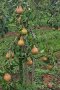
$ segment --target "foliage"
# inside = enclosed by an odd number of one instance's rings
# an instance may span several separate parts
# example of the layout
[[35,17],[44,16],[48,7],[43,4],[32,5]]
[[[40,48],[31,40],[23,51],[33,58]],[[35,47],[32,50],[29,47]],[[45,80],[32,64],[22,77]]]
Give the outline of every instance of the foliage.
[[[51,0],[17,0],[2,0],[0,4],[1,8],[0,19],[0,31],[2,35],[5,33],[7,33],[9,29],[9,31],[19,33],[15,36],[11,36],[9,37],[7,36],[0,40],[0,64],[1,62],[0,71],[0,85],[1,85],[3,90],[9,90],[7,89],[14,90],[34,90],[38,88],[43,89],[45,88],[49,90],[50,89],[52,89],[49,87],[48,86],[49,83],[54,86],[52,88],[55,89],[56,87],[59,87],[59,85],[57,86],[57,82],[54,81],[57,79],[56,77],[60,78],[59,77],[59,70],[60,68],[58,67],[57,66],[59,62],[57,57],[55,56],[55,52],[60,50],[60,31],[48,30],[42,30],[40,31],[37,27],[37,29],[34,27],[40,26],[44,26],[48,25],[55,28],[55,29],[59,29],[58,28],[60,24],[59,17],[60,19],[60,1],[58,0],[57,1]],[[44,83],[44,75],[49,75],[53,77],[53,75],[55,79],[51,81],[48,83]],[[11,81],[7,82],[4,78],[5,73],[9,73],[12,77]],[[36,55],[32,55],[35,53],[32,53],[32,46],[37,52],[39,51],[35,49],[38,49],[38,47],[40,52]],[[47,61],[43,61],[41,58],[43,57],[47,57]],[[24,9],[22,11],[17,10],[17,5],[18,7],[18,9],[20,8]],[[51,65],[53,67],[50,67]],[[49,67],[47,67],[48,65]]]

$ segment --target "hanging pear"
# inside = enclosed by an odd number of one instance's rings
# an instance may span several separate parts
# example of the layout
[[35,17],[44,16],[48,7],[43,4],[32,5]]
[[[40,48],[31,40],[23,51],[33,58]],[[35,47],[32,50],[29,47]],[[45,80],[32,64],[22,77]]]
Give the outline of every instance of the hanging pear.
[[38,54],[38,49],[34,44],[34,46],[31,51],[33,55],[34,54]]
[[4,78],[5,81],[10,81],[11,79],[11,75],[8,73],[6,73],[3,78]]
[[23,37],[20,37],[20,41],[19,39],[18,44],[20,46],[24,46],[25,44],[24,39],[23,41]]
[[22,6],[17,7],[19,6],[17,6],[16,11],[17,14],[19,14],[23,13],[23,9]]
[[23,28],[21,32],[22,34],[26,35],[27,33],[27,29],[25,28]]

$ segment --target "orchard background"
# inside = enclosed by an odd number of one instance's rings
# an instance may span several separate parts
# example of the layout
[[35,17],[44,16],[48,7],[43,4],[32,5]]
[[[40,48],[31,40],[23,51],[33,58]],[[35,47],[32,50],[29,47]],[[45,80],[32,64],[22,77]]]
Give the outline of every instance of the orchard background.
[[1,0],[0,3],[0,90],[60,90],[60,0]]

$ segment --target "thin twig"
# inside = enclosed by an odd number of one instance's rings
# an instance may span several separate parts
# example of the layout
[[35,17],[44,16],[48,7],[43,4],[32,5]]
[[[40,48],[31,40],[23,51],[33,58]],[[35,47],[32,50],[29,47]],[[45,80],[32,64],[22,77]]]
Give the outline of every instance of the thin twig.
[[17,39],[17,36],[12,43],[10,44],[9,51]]
[[35,32],[34,34],[33,32],[30,28],[30,31],[34,39],[36,38]]

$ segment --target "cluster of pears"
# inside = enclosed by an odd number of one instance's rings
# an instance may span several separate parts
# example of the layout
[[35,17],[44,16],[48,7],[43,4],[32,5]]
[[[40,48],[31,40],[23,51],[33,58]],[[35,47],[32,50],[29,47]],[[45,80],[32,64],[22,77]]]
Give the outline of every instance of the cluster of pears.
[[[6,57],[7,59],[14,58],[14,53],[10,50],[9,50],[6,55]],[[23,36],[21,36],[19,41],[18,42],[18,46],[24,46],[25,44],[25,42]],[[35,55],[39,53],[37,52],[39,52],[37,47],[34,45],[31,51],[32,54]],[[10,81],[11,79],[11,75],[8,73],[7,72],[4,76],[4,80],[6,81]],[[33,60],[29,57],[28,56],[26,64],[28,65],[32,65],[33,64]],[[22,35],[26,35],[28,33],[26,29],[27,28],[23,28],[21,32]]]
[[[23,37],[23,36],[28,34],[28,32],[26,28],[24,26],[23,29],[21,31],[22,36],[19,38],[21,39],[19,39],[17,44],[19,45],[17,46],[23,47],[25,45],[25,41]],[[6,59],[14,58],[14,53],[10,50],[9,50],[6,55]],[[14,11],[18,14],[22,14],[24,10],[23,10],[22,6],[17,6],[16,10]],[[10,74],[9,73],[5,73],[4,77],[3,77],[6,82],[7,80],[7,82],[11,80],[12,78]],[[39,52],[37,47],[34,45],[31,51],[32,54],[35,55],[39,53],[37,52]],[[32,65],[33,64],[33,60],[29,57],[28,56],[26,64],[28,65]],[[21,17],[19,17],[18,19],[18,23],[20,21]]]
[[[5,73],[3,77],[5,81],[9,82],[12,78],[10,74],[9,73]],[[14,58],[14,52],[13,52],[10,50],[9,50],[6,55],[6,59]]]
[[[18,41],[17,45],[18,43],[18,47],[19,46],[23,47],[25,45],[25,41],[23,37],[23,35],[27,35],[28,33],[27,29],[24,27],[23,28],[21,31],[22,36],[20,38]],[[23,10],[22,6],[17,6],[16,10],[14,11],[18,14],[22,14],[24,12],[24,8]],[[37,49],[35,45],[34,45],[31,51],[32,54],[37,54],[38,52],[38,47]],[[27,59],[27,65],[32,65],[33,63],[32,59],[29,57]],[[19,23],[21,19],[21,18],[20,16],[17,20],[18,20]]]
[[[37,47],[34,45],[31,51],[32,54],[35,55],[39,53],[37,52],[39,52]],[[27,63],[26,64],[30,66],[31,65],[33,64],[33,59],[32,61],[31,57],[28,57],[27,59]]]
[[[9,50],[6,55],[6,59],[14,58],[14,53],[10,50]],[[14,11],[18,14],[22,14],[24,10],[23,10],[22,6],[17,6],[16,10]],[[7,80],[7,82],[11,80],[11,75],[9,73],[5,73],[4,77],[3,77],[6,82]],[[21,39],[18,43],[18,45],[19,45],[23,46],[24,44],[24,42],[22,38]],[[27,33],[28,32],[24,29],[22,30],[23,34]],[[18,19],[18,23],[20,21],[21,17],[19,17]],[[0,15],[0,20],[2,18]]]
[[[17,8],[15,10],[16,14],[22,14],[24,10],[23,10],[22,6],[17,6]],[[17,21],[19,24],[21,20],[21,16],[18,16]]]
[[[18,46],[24,46],[25,44],[25,42],[22,36],[21,36],[19,41],[18,42]],[[33,55],[38,54],[38,48],[34,45],[31,51],[31,52]],[[27,59],[27,65],[32,65],[33,63],[32,59],[29,57]],[[21,32],[22,35],[25,35],[29,32],[25,29],[27,28],[23,28]]]
[[[18,42],[19,47],[20,46],[24,46],[25,44],[25,40],[24,42],[23,36],[22,36],[21,36],[19,41]],[[22,35],[26,35],[28,33],[26,29],[27,28],[23,28],[21,31],[21,33]]]

